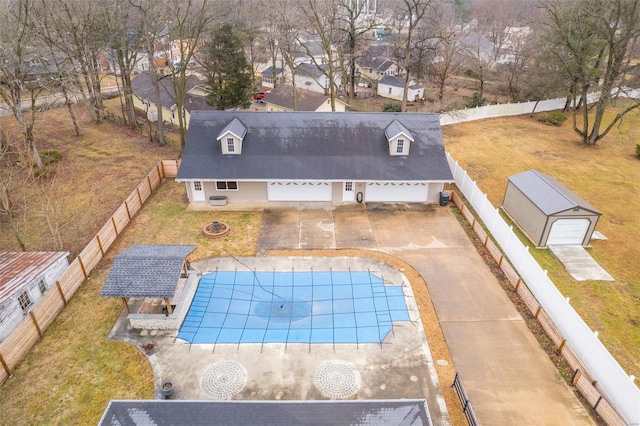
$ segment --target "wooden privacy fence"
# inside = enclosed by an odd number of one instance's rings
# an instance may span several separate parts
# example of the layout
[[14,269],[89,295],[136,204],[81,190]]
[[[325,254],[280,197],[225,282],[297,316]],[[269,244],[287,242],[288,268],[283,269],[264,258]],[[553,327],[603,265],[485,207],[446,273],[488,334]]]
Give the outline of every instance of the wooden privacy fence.
[[584,366],[570,347],[562,334],[547,315],[527,286],[504,256],[501,251],[491,239],[480,223],[458,194],[453,190],[452,199],[479,238],[490,253],[517,293],[554,343],[558,351],[567,361],[574,374],[572,380],[573,384],[581,393],[590,405],[603,419],[609,425],[626,425],[623,420],[604,397],[604,392],[598,387],[598,382],[588,375]]
[[137,186],[71,264],[55,284],[45,293],[32,310],[0,346],[0,384],[4,382],[12,373],[19,363],[42,336],[47,327],[51,324],[77,291],[114,242],[152,193],[160,184],[164,178],[175,177],[180,163],[176,160],[163,160],[157,164]]

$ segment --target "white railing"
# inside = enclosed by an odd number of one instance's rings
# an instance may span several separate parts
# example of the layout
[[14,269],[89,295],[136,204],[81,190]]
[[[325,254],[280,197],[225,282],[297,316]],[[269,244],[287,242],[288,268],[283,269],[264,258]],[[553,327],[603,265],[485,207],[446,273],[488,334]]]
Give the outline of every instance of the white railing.
[[448,161],[457,187],[471,204],[522,280],[537,300],[540,306],[546,313],[586,369],[588,374],[597,381],[598,387],[614,408],[629,425],[640,425],[640,390],[613,357],[547,276],[546,272],[539,265],[492,204],[462,168],[447,154]]

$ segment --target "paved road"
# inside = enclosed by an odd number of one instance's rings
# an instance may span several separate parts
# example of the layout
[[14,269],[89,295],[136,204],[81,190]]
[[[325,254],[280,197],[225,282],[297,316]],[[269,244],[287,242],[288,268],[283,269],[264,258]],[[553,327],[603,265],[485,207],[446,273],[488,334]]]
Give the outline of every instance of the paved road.
[[430,205],[393,205],[343,206],[335,209],[315,203],[315,210],[308,204],[296,209],[265,209],[259,241],[259,249],[280,248],[357,248],[378,250],[392,254],[408,262],[421,273],[427,284],[456,368],[460,374],[481,425],[588,425],[594,423],[543,350],[449,209]]
[[[64,103],[64,97],[61,93],[57,93],[51,95],[41,96],[36,99],[36,106],[41,107],[45,105],[60,104]],[[12,115],[12,111],[4,102],[0,102],[0,117]],[[118,91],[118,89],[115,85],[111,87],[106,87],[102,88],[102,93],[105,94],[113,93]],[[22,110],[27,110],[31,107],[31,102],[28,98],[22,101]],[[76,98],[80,97],[77,94]]]

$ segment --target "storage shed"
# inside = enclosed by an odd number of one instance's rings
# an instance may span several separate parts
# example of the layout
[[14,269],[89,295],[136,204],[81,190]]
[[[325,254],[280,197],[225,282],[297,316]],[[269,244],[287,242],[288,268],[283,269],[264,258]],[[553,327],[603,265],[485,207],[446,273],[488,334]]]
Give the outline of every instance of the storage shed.
[[534,170],[530,170],[509,177],[503,203],[503,208],[537,247],[546,247],[550,245],[575,245],[588,246],[601,213],[553,177]]

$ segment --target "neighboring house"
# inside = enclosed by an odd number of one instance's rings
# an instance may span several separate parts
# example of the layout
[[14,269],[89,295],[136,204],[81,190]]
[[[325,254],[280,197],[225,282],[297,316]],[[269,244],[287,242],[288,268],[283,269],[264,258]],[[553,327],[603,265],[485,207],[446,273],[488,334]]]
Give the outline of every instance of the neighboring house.
[[[326,72],[326,64],[319,67],[312,63],[300,63],[296,68],[295,83],[296,87],[324,94],[329,94],[329,78]],[[341,76],[338,70],[336,68],[334,78],[335,88],[336,93],[341,85]]]
[[503,203],[503,208],[537,247],[546,247],[550,245],[577,245],[588,246],[601,213],[588,203],[554,178],[535,170],[531,170],[509,177]]
[[355,59],[356,73],[358,73],[367,80],[376,82],[380,80],[385,76],[396,76],[404,74],[399,64],[395,61],[385,57],[373,57],[365,56]]
[[283,72],[282,68],[274,68],[270,66],[264,70],[261,74],[261,83],[263,87],[274,88],[276,84],[281,84],[283,79]]
[[[383,97],[396,100],[403,100],[405,77],[391,76],[385,76],[378,82],[377,95]],[[420,99],[424,98],[424,86],[417,84],[414,80],[410,80],[407,95],[407,101],[414,102]]]
[[36,303],[49,288],[53,286],[69,265],[67,258],[69,252],[0,252],[0,342],[4,341],[31,310]]
[[192,56],[189,61],[188,65],[195,66],[195,60],[194,56],[198,51],[197,46],[193,45],[194,43],[193,39],[186,39],[184,40],[172,40],[169,46],[170,50],[166,52],[166,57],[170,58],[171,63],[175,66],[179,65],[182,61],[183,54],[187,54],[191,51]]
[[190,202],[204,202],[223,196],[231,203],[235,201],[317,201],[340,202],[438,202],[444,184],[453,180],[446,158],[438,114],[277,112],[193,111],[183,156],[176,180],[185,183]]
[[[331,112],[331,103],[330,98],[326,95],[303,89],[296,89],[295,94],[295,108],[294,105],[294,91],[292,86],[278,86],[269,93],[262,101],[266,104],[265,111],[304,111],[327,112]],[[335,99],[335,104],[336,112],[345,112],[347,105],[339,99]]]
[[[147,117],[150,121],[157,121],[158,117],[158,109],[151,77],[149,73],[144,73],[131,80],[133,95],[134,107],[146,113]],[[216,109],[207,104],[204,98],[201,94],[200,81],[194,76],[189,76],[187,79],[183,113],[185,118],[185,122],[188,126],[191,111],[198,109]],[[176,109],[175,92],[170,77],[166,77],[159,80],[160,88],[160,100],[163,117],[163,121],[171,123],[175,125],[179,125],[178,113]]]

